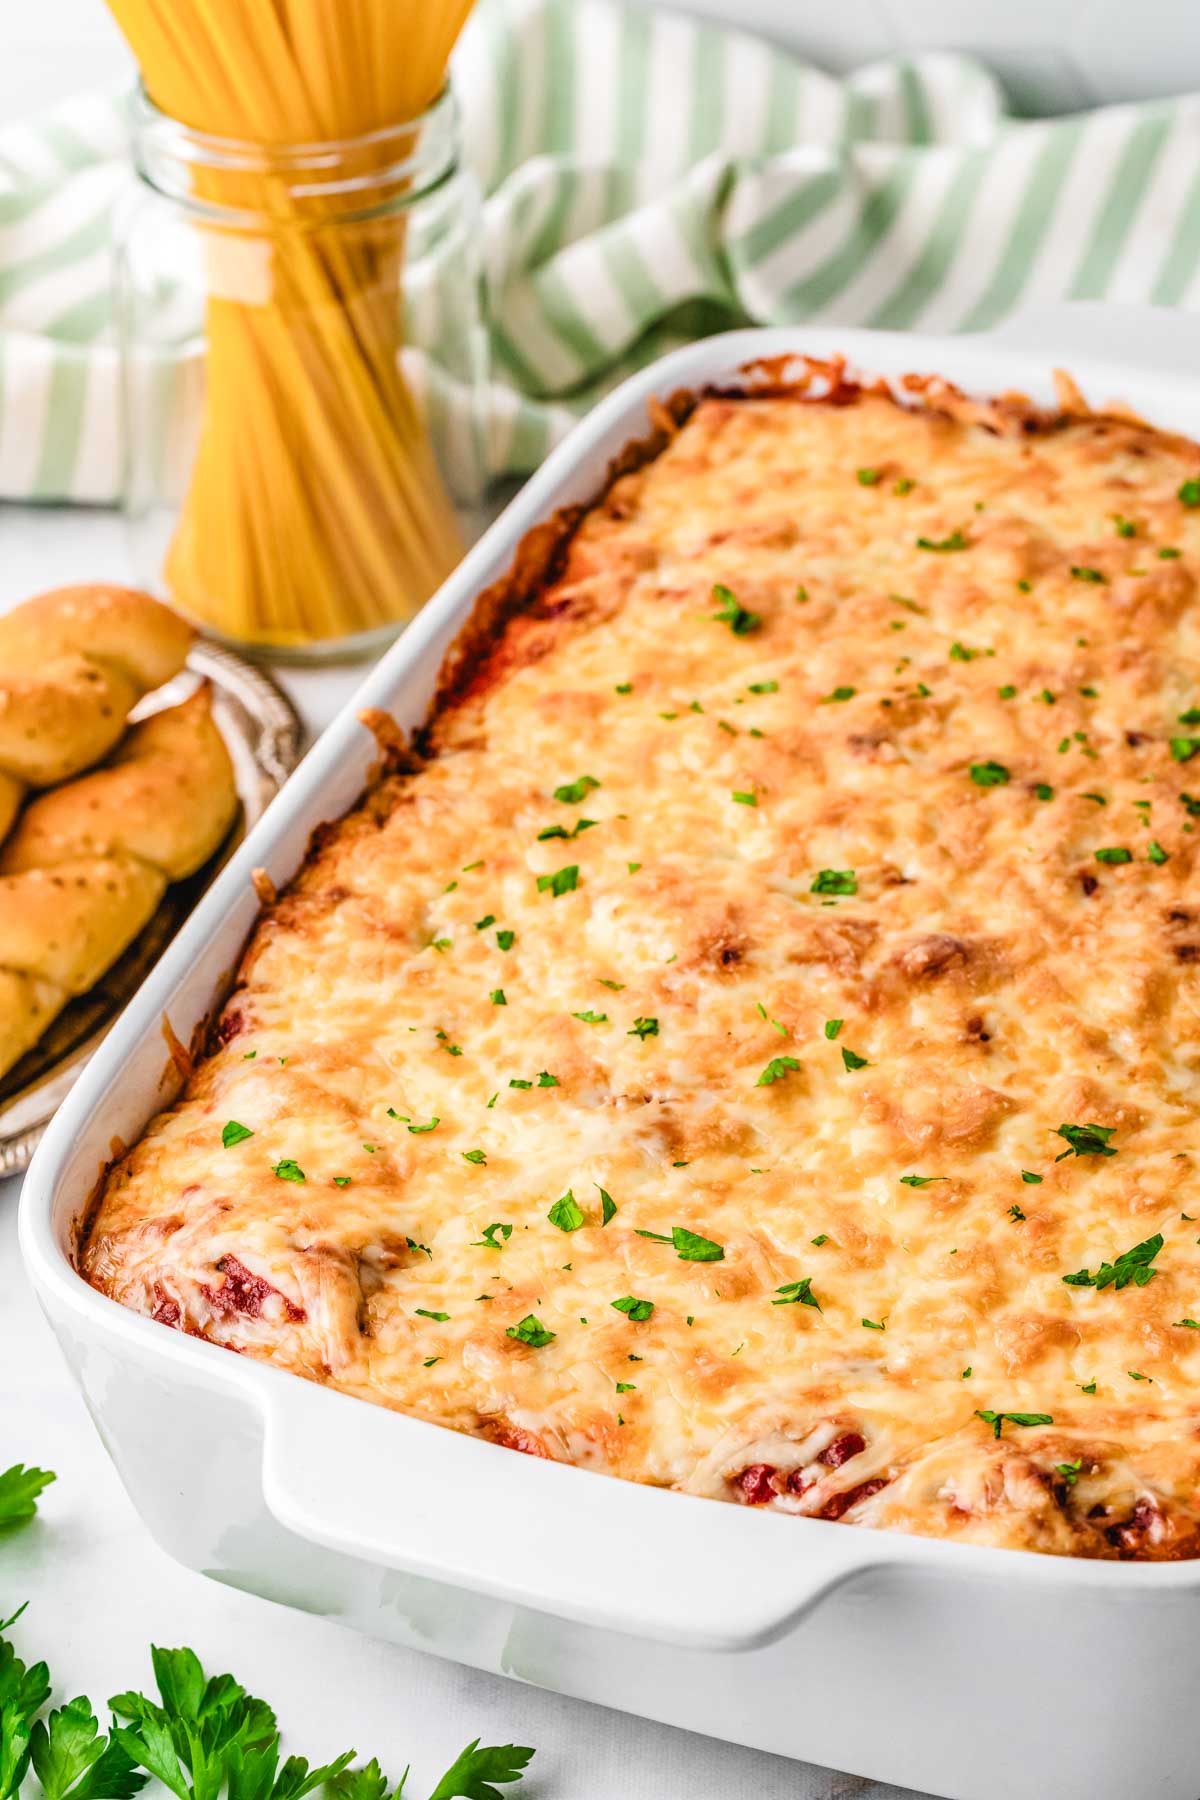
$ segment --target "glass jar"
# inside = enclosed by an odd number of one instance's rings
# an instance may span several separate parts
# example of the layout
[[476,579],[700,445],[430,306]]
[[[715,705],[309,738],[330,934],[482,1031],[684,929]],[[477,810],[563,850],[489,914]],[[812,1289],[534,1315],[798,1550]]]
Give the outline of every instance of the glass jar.
[[255,653],[296,660],[332,660],[374,653],[401,628],[455,565],[488,477],[483,397],[488,356],[481,262],[481,203],[477,184],[462,162],[458,111],[448,87],[422,117],[346,141],[268,147],[205,135],[167,116],[140,90],[133,103],[134,188],[117,226],[116,291],[122,374],[123,490],[137,577],[218,638]]

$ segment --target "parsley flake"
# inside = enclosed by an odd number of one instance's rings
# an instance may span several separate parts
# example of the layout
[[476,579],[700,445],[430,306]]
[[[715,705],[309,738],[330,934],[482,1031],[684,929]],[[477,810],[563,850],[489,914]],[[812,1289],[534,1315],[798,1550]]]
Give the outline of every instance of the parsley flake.
[[631,1321],[642,1322],[650,1318],[654,1310],[654,1303],[648,1300],[626,1295],[610,1303],[613,1308],[627,1315]]
[[1169,855],[1157,840],[1151,840],[1147,848],[1147,858],[1154,865],[1161,866],[1170,860]]
[[793,1057],[784,1055],[771,1060],[760,1073],[755,1083],[756,1086],[770,1085],[785,1078],[789,1071],[797,1071],[800,1067],[798,1060]]
[[421,1308],[416,1308],[415,1311],[416,1316],[423,1317],[435,1322],[446,1322],[450,1319],[450,1315],[443,1311],[433,1311]]
[[1070,571],[1073,578],[1082,582],[1097,584],[1102,584],[1106,582],[1107,578],[1100,570],[1086,566],[1072,565]]
[[462,1153],[463,1159],[476,1166],[485,1166],[487,1161],[486,1154],[482,1149],[477,1148]]
[[1043,1183],[1044,1177],[1031,1171],[1021,1169],[1021,1179],[1023,1183],[1030,1185],[1039,1185]]
[[234,1120],[230,1120],[224,1126],[222,1132],[222,1146],[228,1148],[253,1136],[253,1130]]
[[746,635],[758,628],[762,622],[761,616],[741,606],[732,591],[722,584],[715,584],[712,589],[712,598],[720,605],[720,611],[708,616],[714,621],[727,623],[734,635]]
[[532,1348],[543,1348],[554,1340],[557,1334],[543,1326],[531,1312],[515,1325],[507,1327],[506,1332],[507,1336]]
[[757,795],[751,791],[732,791],[731,796],[732,800],[736,803],[752,807],[757,807]]
[[568,1189],[564,1195],[554,1203],[547,1215],[548,1221],[563,1233],[570,1233],[580,1228],[585,1222],[585,1216],[582,1209],[575,1200],[572,1190]]
[[1054,1134],[1064,1139],[1069,1147],[1055,1159],[1060,1161],[1071,1155],[1079,1156],[1090,1155],[1109,1157],[1117,1154],[1117,1149],[1109,1145],[1108,1141],[1114,1134],[1116,1128],[1106,1128],[1093,1124],[1074,1125],[1065,1123],[1054,1129]]
[[553,790],[553,797],[556,801],[567,804],[578,804],[584,800],[588,792],[598,788],[602,785],[598,779],[588,774],[584,774],[572,782],[561,784]]
[[860,1321],[861,1327],[881,1332],[885,1330],[886,1326],[886,1321],[875,1322],[864,1317]]
[[819,700],[818,704],[824,705],[829,704],[844,703],[855,697],[857,690],[854,686],[837,686],[830,693]]
[[950,552],[966,550],[968,542],[961,530],[957,529],[941,540],[935,540],[922,536],[916,538],[916,547],[932,552]]
[[858,891],[857,877],[854,870],[844,870],[822,869],[816,875],[810,887],[811,893],[850,896],[856,895]]
[[822,1311],[821,1305],[811,1290],[811,1278],[803,1278],[779,1287],[775,1291],[776,1297],[770,1303],[775,1306],[801,1304]]
[[471,1247],[484,1247],[498,1251],[502,1249],[502,1244],[496,1241],[496,1233],[507,1243],[512,1234],[513,1228],[511,1223],[495,1222],[484,1228],[481,1239],[473,1242]]
[[1017,1426],[1030,1427],[1053,1424],[1053,1419],[1051,1415],[1036,1413],[1000,1412],[989,1410],[977,1410],[975,1416],[993,1427],[995,1439],[1000,1439],[1003,1422],[1007,1421]]
[[575,890],[577,886],[579,873],[578,865],[568,865],[551,874],[537,877],[537,892],[551,892],[556,897]]
[[590,1009],[586,1011],[575,1012],[570,1015],[576,1019],[587,1024],[597,1024],[609,1022],[607,1013],[598,1013]]
[[1126,847],[1117,846],[1097,849],[1094,854],[1097,862],[1105,865],[1118,866],[1133,862],[1132,852]]
[[824,1022],[823,1030],[824,1037],[831,1041],[837,1038],[845,1021],[841,1019],[831,1019]]
[[509,951],[515,941],[515,931],[508,929],[503,929],[496,932],[496,940],[498,948],[505,952]]
[[1200,480],[1191,477],[1183,482],[1177,492],[1178,499],[1185,506],[1191,508],[1200,507]]
[[997,761],[990,760],[971,764],[969,770],[970,778],[975,785],[984,788],[989,788],[1007,784],[1011,778],[1009,769]]
[[914,1174],[909,1174],[899,1178],[901,1184],[915,1188],[919,1188],[936,1183],[949,1181],[948,1177],[931,1177]]
[[843,1046],[841,1053],[845,1072],[854,1072],[863,1068],[870,1066],[868,1060]]
[[295,1160],[284,1158],[273,1165],[273,1172],[278,1179],[299,1183],[305,1182],[306,1177],[304,1172]]
[[626,1035],[636,1035],[643,1041],[648,1037],[659,1035],[659,1022],[657,1018],[651,1017],[637,1017]]
[[1112,1263],[1104,1262],[1093,1276],[1086,1268],[1061,1278],[1067,1286],[1101,1289],[1111,1285],[1118,1290],[1132,1284],[1143,1288],[1158,1272],[1150,1266],[1165,1242],[1161,1233],[1155,1235],[1116,1257]]
[[602,1227],[607,1225],[616,1214],[618,1209],[610,1194],[599,1184],[595,1184],[601,1197],[602,1217]]
[[507,1002],[505,994],[503,989],[498,988],[491,991],[490,996],[490,1000],[493,1005],[500,1006],[506,1006]]
[[748,691],[757,695],[768,694],[777,692],[779,688],[779,682],[773,679],[751,683],[748,687]]
[[1169,739],[1169,747],[1172,758],[1179,763],[1185,763],[1191,760],[1200,750],[1200,737],[1190,736],[1174,736]]

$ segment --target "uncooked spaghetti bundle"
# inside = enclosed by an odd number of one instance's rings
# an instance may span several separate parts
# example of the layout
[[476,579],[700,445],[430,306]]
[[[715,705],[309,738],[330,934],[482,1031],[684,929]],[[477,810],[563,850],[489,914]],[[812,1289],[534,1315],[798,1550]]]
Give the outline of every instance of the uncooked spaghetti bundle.
[[[472,0],[108,0],[139,63],[150,101],[204,143],[192,177],[205,265],[207,346],[203,412],[190,482],[164,572],[169,595],[184,612],[238,642],[287,648],[375,632],[412,615],[442,580],[461,553],[456,522],[420,413],[402,372],[405,150],[444,84],[448,59]],[[337,168],[337,181],[320,179],[324,162]]]

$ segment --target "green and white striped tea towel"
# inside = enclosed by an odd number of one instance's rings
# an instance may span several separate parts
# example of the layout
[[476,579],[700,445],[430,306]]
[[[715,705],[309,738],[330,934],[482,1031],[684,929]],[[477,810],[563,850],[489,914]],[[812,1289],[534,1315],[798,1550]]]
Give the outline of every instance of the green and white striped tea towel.
[[[598,394],[637,365],[682,341],[738,324],[810,321],[955,330],[986,329],[1020,306],[1077,297],[1200,307],[1200,95],[1038,122],[1011,118],[999,85],[972,59],[938,54],[874,65],[841,82],[733,30],[607,0],[481,0],[455,58],[470,155],[484,183],[495,358],[485,424],[498,470],[526,473]],[[116,497],[119,463],[107,245],[113,205],[126,180],[120,103],[90,98],[0,133],[0,497],[105,501]],[[431,407],[453,407],[453,384],[437,378],[436,323],[418,322]]]

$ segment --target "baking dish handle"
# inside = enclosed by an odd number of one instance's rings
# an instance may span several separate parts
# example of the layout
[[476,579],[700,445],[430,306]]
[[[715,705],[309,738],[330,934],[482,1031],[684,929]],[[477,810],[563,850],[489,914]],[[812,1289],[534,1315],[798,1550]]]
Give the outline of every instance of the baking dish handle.
[[283,1376],[273,1376],[265,1424],[263,1491],[268,1510],[289,1532],[357,1559],[600,1628],[698,1649],[729,1651],[750,1648],[778,1637],[834,1589],[897,1554],[893,1536],[663,1491],[528,1456]]

